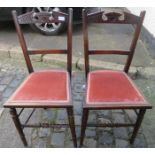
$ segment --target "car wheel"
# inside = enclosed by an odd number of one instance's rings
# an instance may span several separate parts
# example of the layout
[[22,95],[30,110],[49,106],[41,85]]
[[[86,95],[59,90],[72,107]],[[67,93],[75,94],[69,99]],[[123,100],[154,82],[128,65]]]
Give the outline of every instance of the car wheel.
[[[64,23],[50,23],[52,24],[46,23],[43,24],[37,23],[33,24],[30,24],[30,26],[32,29],[45,35],[56,35],[64,31],[66,27],[66,24]],[[53,11],[59,11],[64,12],[68,11],[64,8],[52,7],[35,7],[33,8],[27,8],[26,12],[34,11],[35,12],[49,12],[49,13]]]

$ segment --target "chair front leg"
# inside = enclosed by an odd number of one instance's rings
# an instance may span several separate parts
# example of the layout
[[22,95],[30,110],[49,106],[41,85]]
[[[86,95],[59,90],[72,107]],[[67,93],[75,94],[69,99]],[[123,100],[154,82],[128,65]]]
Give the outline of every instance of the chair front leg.
[[82,147],[84,138],[85,136],[85,132],[87,124],[89,111],[88,109],[83,109],[82,121],[81,128],[81,132],[80,143],[80,147]]
[[67,108],[68,119],[71,132],[73,141],[74,143],[74,147],[77,147],[77,141],[76,136],[75,125],[74,118],[73,107],[69,108]]
[[140,127],[141,124],[144,117],[144,115],[146,111],[146,109],[140,109],[139,113],[137,117],[137,118],[133,132],[130,140],[130,143],[133,144],[136,136]]
[[20,120],[19,119],[15,108],[10,108],[10,113],[12,117],[14,123],[17,130],[24,145],[25,146],[27,146],[28,145],[24,134],[23,130],[21,126]]

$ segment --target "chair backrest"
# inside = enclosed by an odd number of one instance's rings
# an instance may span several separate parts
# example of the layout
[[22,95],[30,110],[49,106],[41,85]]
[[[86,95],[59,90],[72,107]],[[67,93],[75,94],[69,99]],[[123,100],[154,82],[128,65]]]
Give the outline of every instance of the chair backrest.
[[[41,13],[30,12],[17,16],[17,12],[15,11],[16,10],[12,11],[12,14],[16,29],[21,47],[24,55],[27,66],[29,73],[34,72],[33,67],[31,62],[30,55],[39,54],[67,54],[67,69],[70,75],[71,75],[72,69],[72,21],[73,11],[71,8],[68,10],[68,14],[66,13],[53,11],[52,13],[47,13],[43,12]],[[24,36],[20,25],[23,24],[33,24],[36,23],[65,23],[68,25],[67,42],[67,49],[48,49],[28,50]]]
[[[140,16],[133,15],[133,14],[122,11],[117,12],[111,11],[103,11],[87,14],[86,10],[84,8],[82,13],[83,19],[83,28],[84,46],[85,64],[85,66],[86,78],[89,71],[89,55],[104,54],[111,54],[124,55],[128,55],[126,63],[124,67],[124,70],[127,74],[129,69],[133,57],[135,50],[136,46],[139,36],[142,26],[143,21],[145,16],[145,11],[140,12]],[[89,49],[88,29],[88,23],[92,23],[111,24],[131,24],[136,26],[135,29],[132,41],[130,47],[131,48],[127,51],[123,50],[93,50]]]

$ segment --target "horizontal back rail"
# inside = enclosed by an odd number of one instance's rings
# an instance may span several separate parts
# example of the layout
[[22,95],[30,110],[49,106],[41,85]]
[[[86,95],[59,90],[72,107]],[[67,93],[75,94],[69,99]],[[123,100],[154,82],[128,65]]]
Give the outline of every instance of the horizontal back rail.
[[42,54],[67,54],[67,50],[58,50],[54,49],[52,50],[28,50],[29,55]]
[[88,51],[89,55],[93,55],[106,54],[111,54],[124,55],[129,55],[130,53],[130,51],[126,51],[112,50],[90,50]]

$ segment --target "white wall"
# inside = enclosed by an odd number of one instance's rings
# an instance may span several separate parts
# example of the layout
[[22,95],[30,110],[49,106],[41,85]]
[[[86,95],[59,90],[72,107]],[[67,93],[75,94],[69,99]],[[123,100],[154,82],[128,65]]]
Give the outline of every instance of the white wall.
[[139,8],[135,7],[128,7],[129,10],[133,13],[137,15],[141,14],[140,13],[140,11],[145,10],[146,11],[146,15],[144,21],[144,25],[146,29],[147,27],[147,31],[148,29],[150,33],[155,37],[155,7],[142,7],[144,8],[140,7]]

